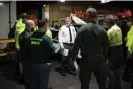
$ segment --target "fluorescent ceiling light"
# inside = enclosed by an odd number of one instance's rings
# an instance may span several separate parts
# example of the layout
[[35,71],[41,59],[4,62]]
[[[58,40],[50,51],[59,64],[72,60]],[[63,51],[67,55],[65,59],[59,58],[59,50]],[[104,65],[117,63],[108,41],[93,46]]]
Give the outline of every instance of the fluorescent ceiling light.
[[44,3],[43,7],[47,6],[45,5]]
[[114,1],[112,0],[101,0],[101,3],[107,3],[111,1]]
[[65,2],[67,0],[60,0],[60,2]]

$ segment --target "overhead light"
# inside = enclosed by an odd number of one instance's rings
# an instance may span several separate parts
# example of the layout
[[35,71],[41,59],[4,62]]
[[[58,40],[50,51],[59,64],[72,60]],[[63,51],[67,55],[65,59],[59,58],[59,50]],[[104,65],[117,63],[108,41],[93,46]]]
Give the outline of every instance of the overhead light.
[[114,1],[112,0],[101,0],[101,3],[107,3],[111,1]]
[[3,6],[4,4],[5,3],[0,3],[0,6]]
[[65,2],[67,0],[60,0],[60,2]]
[[43,6],[44,7],[46,7],[45,3]]

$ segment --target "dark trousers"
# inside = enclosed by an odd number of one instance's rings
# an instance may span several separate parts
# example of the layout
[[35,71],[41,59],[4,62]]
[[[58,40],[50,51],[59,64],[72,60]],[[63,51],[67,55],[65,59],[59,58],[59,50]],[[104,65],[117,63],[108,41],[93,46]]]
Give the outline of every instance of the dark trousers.
[[107,74],[109,79],[111,80],[109,80],[108,89],[121,89],[121,75],[120,68],[119,68],[112,70],[108,69],[108,74]]
[[133,78],[132,80],[133,76],[133,54],[132,57],[128,59],[126,65],[125,70],[123,76],[123,80],[128,82],[132,82],[132,89],[133,89]]
[[[71,71],[71,72],[75,71],[75,69],[73,65],[72,65],[73,64],[73,60],[76,60],[76,58],[72,58],[72,60],[68,60],[65,58],[67,57],[62,55],[61,66],[62,71],[64,71],[66,73]],[[68,56],[72,48],[73,44],[64,43],[63,46],[64,44],[64,48],[69,50]],[[70,65],[69,65],[67,64],[71,64],[71,67]]]
[[20,51],[18,50],[16,50],[16,75],[18,78],[20,74],[19,69],[20,56]]
[[46,64],[36,64],[24,63],[24,70],[25,84],[25,89],[47,89],[48,85],[49,76],[50,70],[50,65]]
[[88,59],[84,59],[84,56],[80,63],[80,70],[79,77],[81,84],[81,89],[89,89],[89,86],[91,78],[92,73],[94,73],[95,76],[99,87],[99,89],[105,89],[106,87],[106,65],[104,60],[96,63],[95,62],[91,63],[89,62],[91,61],[83,61]]
[[17,50],[17,54],[16,65],[16,76],[21,79],[23,80],[23,63],[20,55],[21,55],[19,50]]

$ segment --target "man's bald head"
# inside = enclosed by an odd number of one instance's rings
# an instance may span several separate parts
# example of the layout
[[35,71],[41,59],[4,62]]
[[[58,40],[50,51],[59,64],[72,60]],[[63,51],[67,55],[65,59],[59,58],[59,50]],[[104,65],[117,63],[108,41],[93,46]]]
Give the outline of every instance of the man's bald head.
[[108,14],[105,18],[108,28],[112,27],[116,22],[116,19],[114,15],[110,14]]
[[96,19],[97,17],[97,10],[95,8],[89,7],[86,11],[87,17],[90,19]]
[[26,22],[26,26],[28,30],[30,30],[35,27],[35,24],[33,20],[27,20]]

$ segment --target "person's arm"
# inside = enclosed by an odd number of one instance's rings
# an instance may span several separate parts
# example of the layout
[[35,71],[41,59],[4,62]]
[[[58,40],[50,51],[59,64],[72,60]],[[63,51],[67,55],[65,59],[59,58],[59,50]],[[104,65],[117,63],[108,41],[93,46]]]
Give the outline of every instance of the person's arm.
[[106,30],[103,29],[103,49],[104,53],[103,51],[105,58],[108,56],[109,43],[109,40],[108,35],[106,31]]
[[65,49],[64,48],[62,40],[63,33],[63,29],[61,28],[59,31],[58,35],[58,39],[61,47],[61,49]]
[[48,53],[51,55],[55,54],[54,53],[55,48],[54,48],[52,39],[49,37],[47,37],[47,44],[48,48],[47,46],[48,50]]
[[83,28],[82,27],[78,30],[77,35],[72,49],[68,55],[67,59],[75,58],[79,51],[81,43],[82,37],[83,32],[82,31]]

